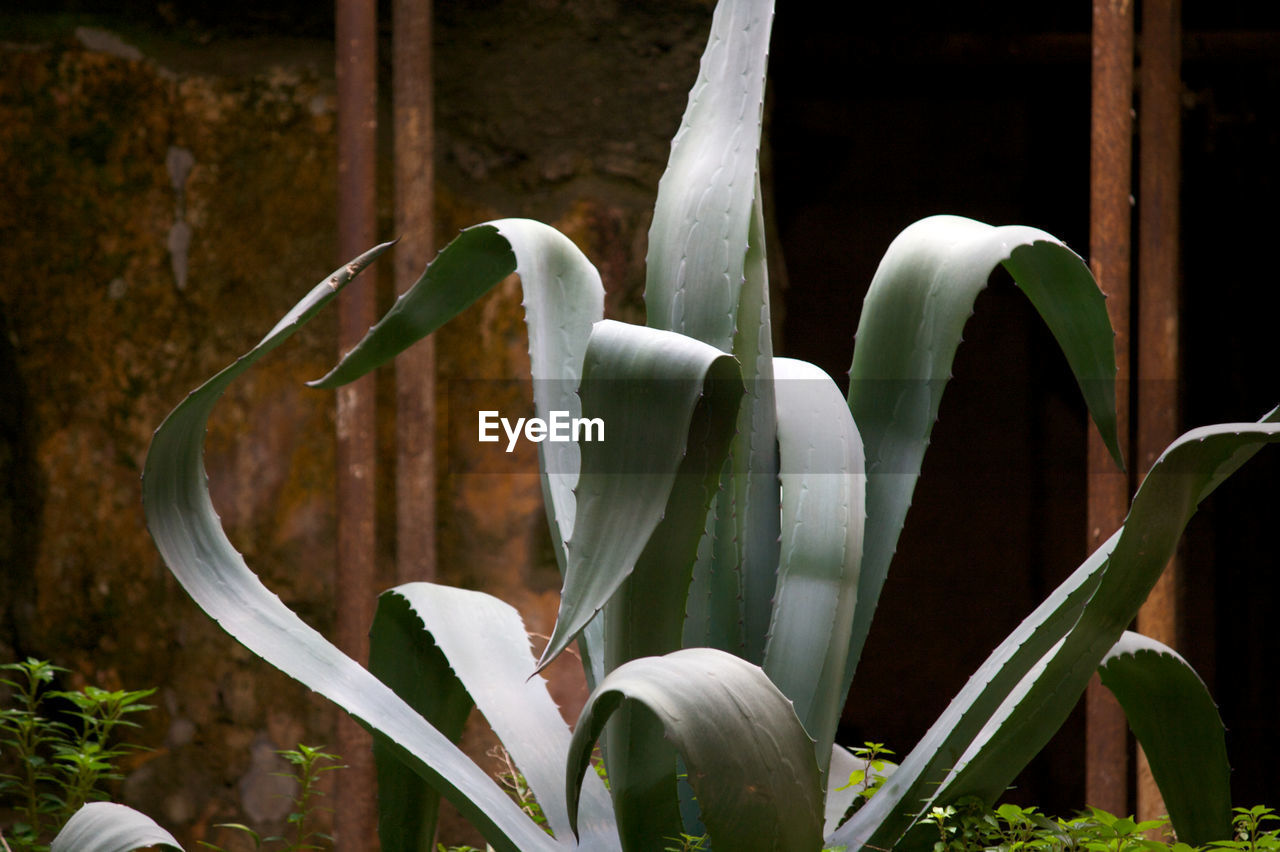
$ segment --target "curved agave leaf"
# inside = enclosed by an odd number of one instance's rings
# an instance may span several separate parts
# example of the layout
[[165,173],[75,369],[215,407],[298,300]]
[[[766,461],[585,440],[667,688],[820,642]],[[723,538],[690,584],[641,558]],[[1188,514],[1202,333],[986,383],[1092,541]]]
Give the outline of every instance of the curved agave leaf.
[[[603,290],[597,270],[567,237],[548,225],[528,219],[502,219],[466,229],[437,255],[419,280],[399,298],[390,310],[328,375],[310,384],[322,388],[336,387],[359,378],[451,320],[514,271],[521,277],[528,330],[535,405],[539,418],[547,419],[551,410],[567,411],[576,418],[580,409],[575,391],[581,376],[582,362],[592,325],[603,317]],[[571,442],[541,442],[539,447],[553,530],[559,530],[561,543],[571,538],[574,507],[572,492],[578,468],[577,445]]]
[[[573,736],[569,758],[568,793],[571,820],[575,820],[578,786],[588,766],[593,745],[611,715],[623,705],[635,704],[655,718],[682,757],[714,848],[742,852],[761,850],[812,852],[820,847],[823,810],[819,774],[812,747],[789,702],[758,667],[717,649],[696,648],[629,662],[610,673],[589,698]],[[651,850],[663,848],[665,837],[648,824],[623,834],[624,849]],[[614,789],[615,797],[631,795],[631,791]],[[670,784],[670,797],[675,798],[675,785]]]
[[197,604],[237,640],[277,668],[335,702],[386,742],[428,782],[438,789],[499,849],[509,852],[555,849],[557,843],[536,827],[485,773],[377,678],[325,640],[270,592],[250,569],[223,532],[209,495],[202,459],[203,441],[208,417],[225,388],[318,311],[348,281],[387,247],[382,245],[345,266],[303,298],[258,345],[190,394],[165,420],[155,434],[144,466],[143,500],[149,531],[171,572]]
[[[523,619],[513,607],[486,593],[423,582],[398,586],[383,594],[373,632],[375,639],[390,629],[405,635],[398,652],[408,656],[414,645],[434,648],[431,669],[420,673],[427,684],[454,680],[475,702],[523,775],[557,838],[567,839],[571,832],[565,798],[565,762],[571,734],[548,692],[545,680],[533,673],[535,665]],[[584,847],[619,848],[609,797],[600,779],[593,774],[584,790],[581,823]],[[429,714],[427,719],[443,730]],[[388,658],[395,652],[388,646]]]
[[826,372],[806,362],[780,358],[774,360],[781,487],[781,549],[776,598],[762,666],[779,689],[794,701],[797,714],[815,742],[816,756],[825,775],[846,695],[843,681],[862,550],[866,482],[861,440],[842,394]]
[[1114,338],[1102,295],[1083,260],[1046,232],[1019,226],[994,227],[958,216],[933,216],[909,226],[890,245],[868,291],[860,318],[847,398],[866,448],[868,529],[845,683],[851,683],[905,518],[965,321],[972,313],[975,298],[996,266],[1003,265],[1033,304],[1057,340],[1079,384],[1091,414],[1118,465],[1122,464],[1116,431]]
[[1196,847],[1231,838],[1232,827],[1230,775],[1223,724],[1206,686],[1189,664],[1174,650],[1152,638],[1126,631],[1097,667],[1103,683],[1115,694],[1146,756],[1179,840]]
[[[693,565],[708,509],[733,430],[743,391],[736,361],[703,342],[670,332],[604,320],[595,327],[588,348],[581,391],[584,415],[604,421],[606,441],[583,443],[575,538],[568,545],[568,564],[557,622],[540,666],[553,658],[603,608],[605,673],[628,659],[665,653],[680,647]],[[624,711],[609,733],[605,747],[612,789],[625,788],[633,776],[670,773],[674,757],[659,728]],[[672,835],[680,832],[679,812],[664,807],[668,802],[614,797],[619,827],[637,819],[670,826]]]
[[1171,444],[1153,466],[1135,496],[1126,523],[1003,642],[972,677],[878,794],[831,837],[856,848],[868,844],[887,847],[896,843],[920,814],[936,803],[974,795],[992,802],[1059,728],[1087,684],[1090,675],[1132,619],[1176,547],[1180,534],[1200,502],[1265,444],[1280,441],[1280,423],[1265,422],[1254,424],[1223,424],[1190,431]]
[[[577,393],[587,341],[594,323],[603,318],[603,289],[598,271],[568,238],[548,225],[528,219],[501,219],[466,229],[439,253],[416,283],[399,297],[391,309],[331,372],[311,385],[331,388],[355,380],[445,324],[513,272],[520,275],[528,336],[535,408],[539,417],[548,420],[550,411],[566,411],[571,419],[580,415],[581,407]],[[566,571],[565,544],[572,536],[575,508],[574,490],[580,466],[580,454],[576,442],[542,442],[538,444],[542,489],[556,557],[562,574]],[[580,643],[587,682],[593,686],[603,673],[599,629],[586,630]]]
[[94,802],[82,806],[68,821],[52,842],[49,852],[125,852],[157,846],[162,846],[181,851],[181,847],[169,832],[162,828],[146,815],[123,805],[105,802]]
[[[614,631],[606,623],[606,664],[679,647],[685,596],[674,591],[672,583],[687,585],[706,510],[714,491],[714,479],[722,464],[742,393],[740,374],[734,359],[703,343],[683,335],[606,320],[595,325],[587,349],[581,393],[584,416],[604,421],[607,439],[582,443],[582,471],[578,481],[575,535],[567,547],[568,562],[557,623],[538,667],[556,657],[636,571],[628,605],[645,607],[643,619],[625,618]],[[665,580],[657,584],[636,567],[639,562],[653,566]]]

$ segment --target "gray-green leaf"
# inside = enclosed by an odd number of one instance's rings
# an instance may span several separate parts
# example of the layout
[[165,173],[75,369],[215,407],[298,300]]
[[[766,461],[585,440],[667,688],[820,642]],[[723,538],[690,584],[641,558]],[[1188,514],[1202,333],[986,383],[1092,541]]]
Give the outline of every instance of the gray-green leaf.
[[[787,700],[759,668],[719,649],[696,648],[629,662],[610,673],[588,700],[573,736],[568,774],[570,817],[576,820],[575,805],[579,784],[589,764],[593,745],[610,716],[625,703],[637,705],[657,719],[681,756],[714,848],[739,852],[813,852],[820,848],[823,813],[822,790],[812,744]],[[664,838],[623,837],[627,850],[658,850]]]
[[1156,640],[1127,630],[1103,659],[1098,669],[1102,681],[1120,701],[1130,726],[1143,749],[1179,840],[1196,847],[1231,838],[1230,768],[1227,757],[1225,729],[1214,702],[1202,680],[1180,654]]

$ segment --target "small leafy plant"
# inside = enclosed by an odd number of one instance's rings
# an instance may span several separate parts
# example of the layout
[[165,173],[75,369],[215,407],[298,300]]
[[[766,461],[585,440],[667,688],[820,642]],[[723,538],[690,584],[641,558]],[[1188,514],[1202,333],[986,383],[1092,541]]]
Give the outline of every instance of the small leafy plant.
[[49,839],[84,803],[107,798],[103,784],[123,778],[118,766],[119,760],[140,747],[115,741],[119,727],[136,727],[130,716],[153,708],[142,702],[155,690],[111,691],[90,685],[80,690],[58,690],[51,688],[56,676],[68,670],[31,657],[25,661],[0,665],[0,682],[11,690],[10,706],[0,708],[0,755],[17,768],[0,776],[0,800],[13,808],[19,819],[0,834],[13,851],[47,849]]
[[[223,823],[214,827],[236,831],[246,835],[252,840],[255,850],[273,849],[279,852],[310,852],[323,849],[319,842],[332,843],[332,836],[310,828],[312,816],[318,812],[318,799],[325,794],[317,785],[321,774],[346,768],[339,756],[324,752],[322,748],[299,744],[296,748],[276,752],[295,767],[292,773],[277,773],[295,780],[298,789],[293,798],[293,809],[287,819],[287,824],[293,828],[292,837],[280,836],[263,837],[247,825],[235,823]],[[200,840],[200,845],[216,852],[224,852],[220,846]]]
[[867,742],[861,746],[850,749],[852,757],[862,765],[852,770],[845,785],[834,789],[838,792],[853,790],[854,798],[850,805],[850,810],[860,807],[878,791],[888,779],[897,766],[885,758],[894,755],[893,751],[885,747],[883,743]]
[[[1231,834],[1228,770],[1222,724],[1202,682],[1171,649],[1125,630],[1167,562],[1197,505],[1265,444],[1280,440],[1278,418],[1198,428],[1176,440],[1148,472],[1123,525],[1000,644],[873,796],[864,784],[836,784],[869,762],[835,743],[836,730],[905,519],[965,322],[994,268],[1005,268],[1053,333],[1117,465],[1114,338],[1102,296],[1083,259],[1045,231],[937,215],[911,225],[890,245],[863,302],[846,395],[819,367],[773,355],[758,157],[773,0],[722,0],[657,197],[647,254],[646,327],[605,320],[599,272],[566,237],[543,223],[508,218],[466,229],[438,255],[418,281],[316,387],[333,388],[368,373],[457,315],[514,271],[524,290],[537,420],[578,419],[606,424],[607,440],[539,442],[544,503],[564,584],[556,627],[538,659],[518,612],[492,596],[435,584],[409,583],[382,595],[372,630],[369,670],[339,652],[264,587],[220,528],[201,462],[206,421],[224,389],[319,311],[387,246],[373,248],[321,281],[251,350],[190,394],[159,427],[144,465],[143,500],[150,531],[170,570],[198,604],[252,651],[345,709],[375,734],[383,849],[397,852],[429,849],[440,795],[447,797],[499,852],[589,849],[652,852],[674,843],[734,852],[882,849],[948,843],[958,801],[992,803],[1065,720],[1096,669],[1124,705],[1181,837],[1200,844]],[[455,746],[472,706],[483,712],[537,801],[541,822]],[[571,733],[537,673],[576,641],[591,694]],[[153,832],[137,815],[86,809],[74,836],[108,825]],[[587,770],[598,741],[609,785]]]
[[920,821],[937,832],[932,852],[1090,852],[1218,852],[1222,850],[1254,851],[1280,849],[1280,829],[1264,829],[1264,824],[1277,819],[1272,809],[1262,806],[1234,809],[1232,823],[1235,838],[1218,840],[1199,846],[1161,839],[1169,827],[1169,819],[1138,821],[1131,817],[1114,815],[1095,807],[1073,818],[1052,818],[1040,813],[1036,808],[1005,804],[990,810],[980,800],[969,798],[947,806],[934,806]]

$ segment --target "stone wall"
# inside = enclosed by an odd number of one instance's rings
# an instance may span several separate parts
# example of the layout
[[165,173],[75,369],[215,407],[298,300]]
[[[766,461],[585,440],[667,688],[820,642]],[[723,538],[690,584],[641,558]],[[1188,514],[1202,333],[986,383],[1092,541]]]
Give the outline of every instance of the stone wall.
[[[289,810],[275,749],[332,742],[333,708],[238,647],[192,604],[166,571],[143,528],[138,478],[152,430],[185,393],[251,346],[298,297],[335,267],[335,103],[328,45],[296,41],[171,43],[151,33],[63,29],[0,45],[0,304],[0,560],[0,652],[46,658],[71,669],[65,684],[159,689],[137,740],[151,749],[134,757],[119,798],[152,814],[187,844],[207,838],[234,850],[236,839],[212,826],[232,821],[276,831]],[[611,3],[481,3],[471,16],[446,8],[438,21],[439,245],[460,227],[497,216],[532,215],[558,225],[600,264],[612,316],[636,318],[649,205],[699,56],[709,3],[672,3],[636,11]],[[229,390],[210,425],[206,461],[214,498],[230,537],[269,586],[322,633],[332,630],[334,549],[333,397],[302,386],[334,361],[336,324],[331,310]],[[439,486],[441,579],[499,594],[523,610],[532,633],[550,633],[559,583],[547,546],[533,457],[524,476],[467,476],[465,459],[444,464]],[[518,283],[512,279],[440,335],[440,402],[454,381],[527,375]],[[556,667],[554,692],[571,713],[585,694],[572,660]],[[382,447],[380,520],[391,518],[391,448]],[[379,569],[390,584],[392,547],[384,534]],[[388,219],[392,195],[384,186],[381,205]]]

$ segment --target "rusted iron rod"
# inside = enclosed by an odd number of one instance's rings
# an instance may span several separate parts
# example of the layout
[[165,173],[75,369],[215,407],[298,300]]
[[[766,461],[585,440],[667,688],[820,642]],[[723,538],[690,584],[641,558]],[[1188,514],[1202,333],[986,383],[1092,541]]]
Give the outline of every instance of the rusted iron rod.
[[[335,580],[336,636],[339,646],[356,660],[366,662],[374,596],[375,512],[375,392],[371,375],[341,388],[337,395],[337,564]],[[344,261],[371,247],[376,239],[376,3],[372,0],[336,0],[336,73],[338,100],[337,144],[338,164],[337,201],[339,255]],[[337,775],[334,823],[335,848],[341,852],[362,852],[377,848],[373,768],[370,738],[347,714],[338,714],[335,746],[348,768]],[[339,301],[339,348],[342,353],[351,348],[371,325],[376,313],[376,280],[372,268],[351,284]]]
[[[417,279],[434,253],[434,151],[432,56],[432,5],[430,0],[395,0],[393,7],[393,97],[395,201],[396,230],[401,239],[395,249],[396,293],[405,292]],[[399,583],[436,578],[436,468],[434,450],[436,428],[434,339],[427,337],[400,355],[396,364],[396,422],[397,576]]]
[[[1130,0],[1093,0],[1090,216],[1090,253],[1092,270],[1107,298],[1108,311],[1116,336],[1118,425],[1121,448],[1129,447],[1128,401],[1129,397],[1131,186],[1134,14]],[[1128,813],[1127,725],[1118,704],[1095,676],[1086,693],[1086,802],[1114,813]],[[1087,543],[1092,552],[1122,524],[1130,494],[1129,476],[1115,468],[1097,432],[1090,429],[1088,441]]]
[[[1179,432],[1179,183],[1180,171],[1181,33],[1179,0],[1143,0],[1140,49],[1139,120],[1138,267],[1136,465],[1142,476]],[[1138,630],[1175,648],[1179,645],[1181,571],[1175,555],[1138,614]],[[1137,814],[1143,821],[1164,815],[1166,809],[1144,757],[1139,753],[1137,768]]]

